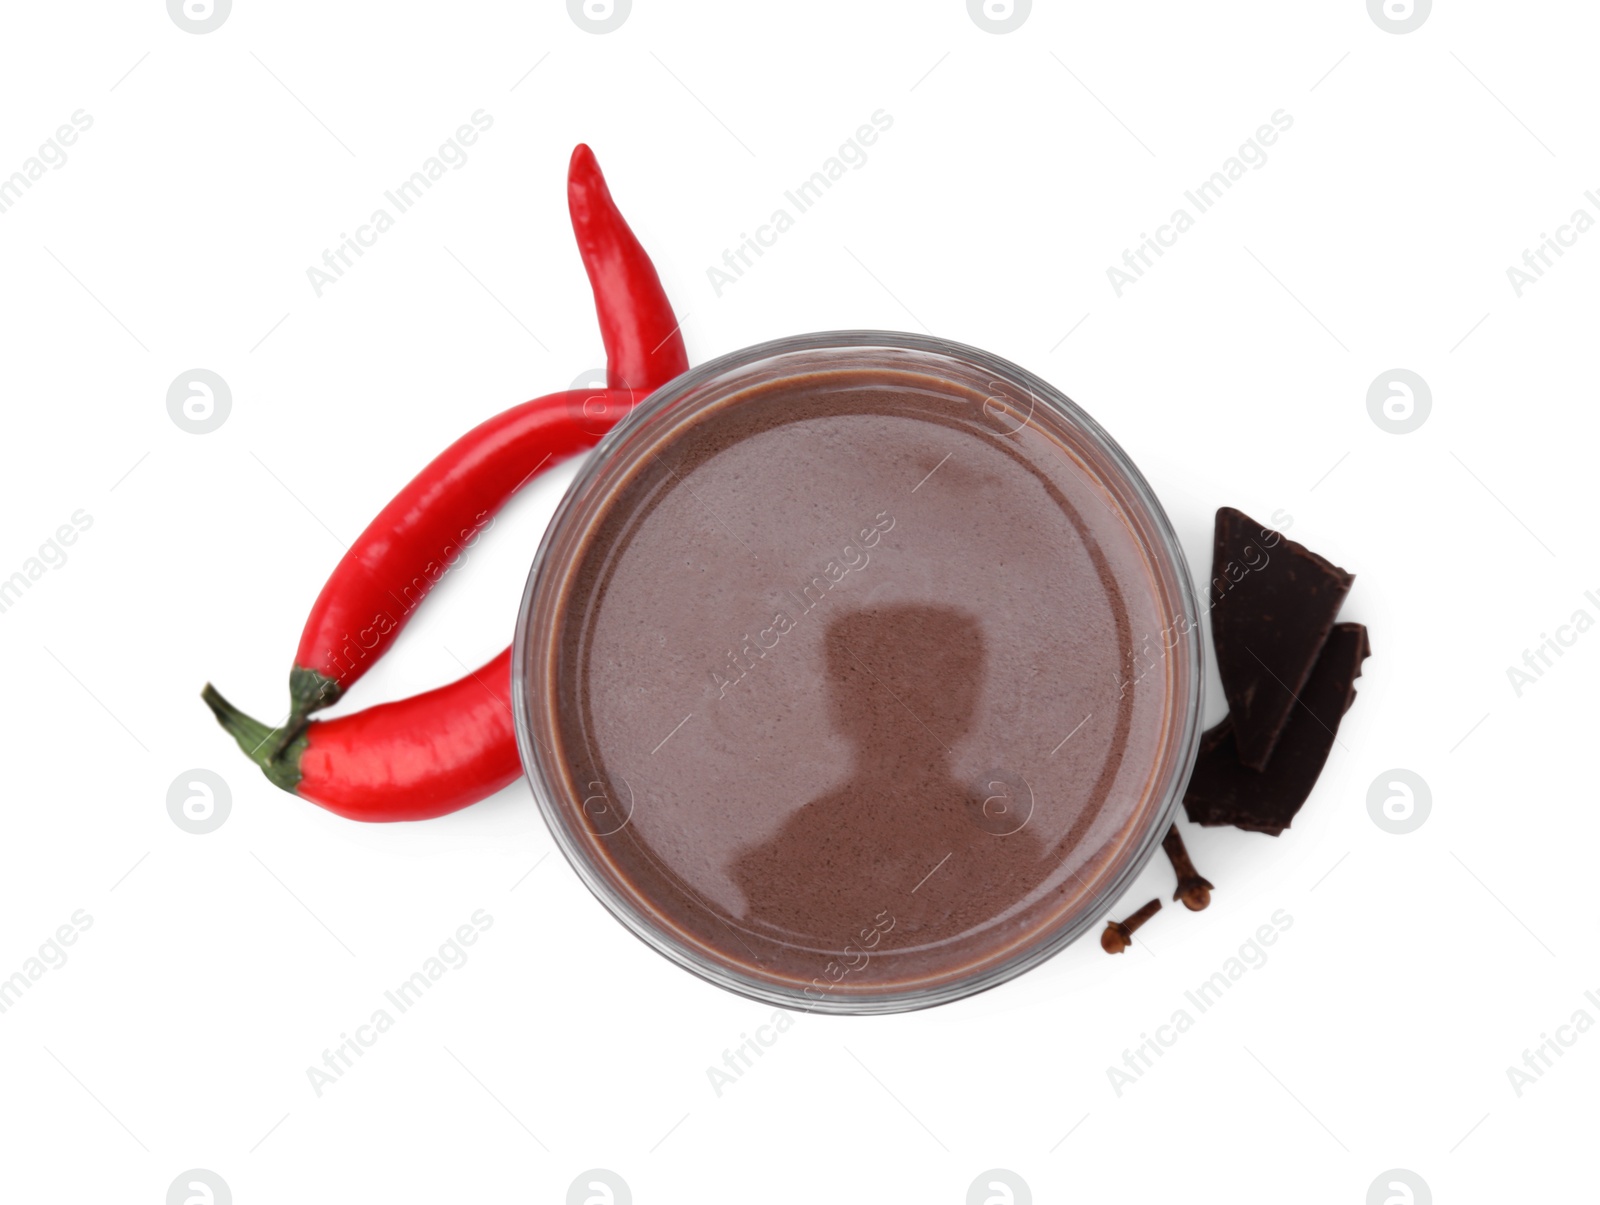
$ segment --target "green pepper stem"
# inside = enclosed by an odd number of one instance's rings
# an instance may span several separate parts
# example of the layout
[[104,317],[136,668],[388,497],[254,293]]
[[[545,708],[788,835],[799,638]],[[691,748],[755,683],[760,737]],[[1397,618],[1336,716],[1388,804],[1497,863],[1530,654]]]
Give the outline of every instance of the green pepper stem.
[[260,767],[270,782],[293,794],[301,778],[299,763],[308,743],[306,732],[274,728],[240,711],[208,683],[200,695],[221,726],[235,741],[248,758]]

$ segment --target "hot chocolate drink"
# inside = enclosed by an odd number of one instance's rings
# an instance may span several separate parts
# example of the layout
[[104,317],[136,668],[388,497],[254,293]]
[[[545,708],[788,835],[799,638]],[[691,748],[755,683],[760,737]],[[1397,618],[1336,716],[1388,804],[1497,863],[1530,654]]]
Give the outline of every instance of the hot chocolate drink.
[[1027,956],[1072,917],[1096,906],[1156,823],[1189,704],[1177,584],[1159,563],[1102,445],[1019,389],[989,391],[913,370],[844,368],[797,373],[743,388],[656,435],[594,506],[584,532],[546,568],[556,593],[542,645],[529,650],[530,700],[546,717],[538,743],[558,808],[607,887],[681,946],[740,980],[827,1000],[934,989]]

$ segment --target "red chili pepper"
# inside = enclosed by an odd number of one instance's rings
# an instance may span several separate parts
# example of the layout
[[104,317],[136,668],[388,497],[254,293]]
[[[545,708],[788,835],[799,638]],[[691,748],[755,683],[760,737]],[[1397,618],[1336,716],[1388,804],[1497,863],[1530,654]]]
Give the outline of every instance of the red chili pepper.
[[285,734],[240,712],[208,684],[202,695],[221,725],[274,784],[349,819],[364,821],[422,820],[454,812],[511,784],[521,773],[514,733],[510,695],[509,648],[479,670],[442,688],[333,719],[309,721],[274,758],[272,752]]
[[609,391],[570,391],[524,404],[478,426],[430,463],[366,528],[335,569],[309,613],[290,674],[291,714],[284,731],[291,733],[307,715],[333,704],[390,646],[416,606],[487,520],[545,463],[591,446],[645,394],[688,369],[687,358],[678,322],[654,266],[615,205],[591,149],[579,143],[570,160],[568,185],[569,213],[594,296],[607,357],[608,384],[614,389],[630,389],[618,381],[637,380],[639,392],[619,397]]
[[[538,398],[507,410],[468,432],[427,465],[369,524],[339,562],[310,611],[290,675],[291,715],[285,730],[292,733],[307,714],[333,703],[384,654],[433,585],[478,537],[482,527],[527,480],[548,465],[592,446],[606,427],[626,412],[640,395],[624,391],[569,391]],[[598,413],[584,427],[572,415],[591,396],[605,399],[604,414]]]
[[577,145],[569,162],[568,199],[573,229],[590,280],[607,357],[607,385],[613,389],[653,390],[687,370],[688,361],[677,319],[650,258],[615,205],[592,150],[585,144]]
[[574,151],[569,174],[569,208],[595,298],[608,358],[608,382],[637,381],[639,386],[548,395],[514,408],[472,430],[435,459],[374,519],[339,563],[309,615],[290,677],[292,712],[284,728],[274,729],[238,711],[208,684],[202,696],[220,723],[275,784],[352,820],[385,821],[431,818],[466,806],[508,785],[521,772],[510,708],[510,648],[466,678],[427,693],[332,720],[306,721],[306,715],[331,704],[385,652],[420,601],[507,499],[550,462],[589,447],[647,393],[688,368],[678,323],[650,260],[617,210],[590,151],[582,144]]

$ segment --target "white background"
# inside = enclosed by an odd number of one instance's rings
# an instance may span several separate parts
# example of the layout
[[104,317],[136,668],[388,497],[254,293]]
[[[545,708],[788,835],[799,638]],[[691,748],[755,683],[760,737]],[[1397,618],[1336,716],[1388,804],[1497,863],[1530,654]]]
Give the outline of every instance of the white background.
[[[0,220],[0,297],[6,389],[0,577],[10,576],[78,509],[94,523],[0,620],[7,792],[0,856],[0,976],[11,974],[79,908],[93,926],[0,1020],[5,1199],[159,1202],[184,1168],[213,1169],[240,1201],[561,1201],[584,1168],[613,1169],[643,1202],[962,1201],[983,1169],[1009,1168],[1043,1201],[1360,1202],[1385,1168],[1411,1169],[1441,1202],[1576,1199],[1590,1192],[1600,1032],[1589,1030],[1519,1097],[1506,1072],[1600,993],[1593,901],[1595,684],[1600,634],[1586,634],[1518,698],[1505,671],[1596,593],[1593,330],[1600,233],[1587,234],[1519,299],[1505,272],[1600,187],[1591,115],[1594,5],[1443,0],[1415,33],[1385,33],[1358,1],[1039,5],[1015,33],[986,33],[958,0],[771,5],[638,1],[616,33],[588,34],[554,0],[440,5],[241,0],[215,33],[184,33],[157,1],[8,5],[0,42],[0,176],[17,169],[79,108],[94,125]],[[773,1012],[700,983],[625,934],[556,855],[525,786],[431,824],[363,828],[275,790],[241,757],[196,697],[205,680],[272,720],[305,612],[342,547],[431,454],[484,417],[600,365],[603,353],[565,209],[565,161],[588,140],[679,308],[693,361],[792,332],[857,326],[932,331],[1012,358],[1059,385],[1106,425],[1148,475],[1203,575],[1215,506],[1292,515],[1292,535],[1359,575],[1344,616],[1370,625],[1374,652],[1317,793],[1283,837],[1189,828],[1189,848],[1218,891],[1204,914],[1168,907],[1117,960],[1087,940],[1007,987],[930,1012],[871,1020],[801,1017],[739,1082],[716,1096],[706,1070]],[[565,475],[521,498],[350,701],[361,706],[449,681],[505,645],[529,559]],[[316,297],[305,272],[479,108],[494,127],[337,285]],[[495,920],[470,955],[319,1099],[305,1074],[479,908]],[[741,281],[716,296],[706,272],[880,108],[894,127]],[[1280,108],[1294,126],[1143,278],[1118,298],[1105,273]],[[1120,1096],[1107,1073],[1280,908],[1294,920],[1269,954]],[[196,366],[226,378],[234,407],[220,430],[193,436],[167,417],[167,385]],[[1368,384],[1398,366],[1427,379],[1434,409],[1416,433],[1388,434],[1367,415]],[[194,837],[167,817],[168,786],[194,767],[224,775],[233,812],[216,833]],[[1423,776],[1434,806],[1420,830],[1395,837],[1368,817],[1368,785],[1396,766]],[[1158,858],[1116,911],[1171,890]]]

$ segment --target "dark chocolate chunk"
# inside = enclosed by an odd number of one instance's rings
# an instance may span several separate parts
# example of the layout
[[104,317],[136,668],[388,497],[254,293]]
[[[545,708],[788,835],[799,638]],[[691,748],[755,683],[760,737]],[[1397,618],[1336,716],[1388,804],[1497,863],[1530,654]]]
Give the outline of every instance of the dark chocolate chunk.
[[1355,577],[1233,508],[1220,508],[1216,517],[1212,578],[1209,590],[1215,651],[1240,762],[1252,768],[1263,769],[1314,666]]
[[1202,736],[1198,758],[1183,801],[1190,820],[1206,826],[1230,825],[1276,836],[1288,826],[1309,795],[1333,746],[1339,722],[1355,698],[1354,683],[1370,650],[1365,626],[1345,622],[1334,627],[1289,717],[1266,769],[1258,771],[1241,763],[1231,716]]

